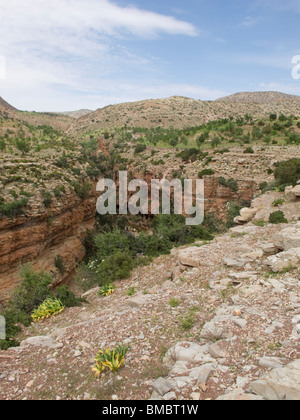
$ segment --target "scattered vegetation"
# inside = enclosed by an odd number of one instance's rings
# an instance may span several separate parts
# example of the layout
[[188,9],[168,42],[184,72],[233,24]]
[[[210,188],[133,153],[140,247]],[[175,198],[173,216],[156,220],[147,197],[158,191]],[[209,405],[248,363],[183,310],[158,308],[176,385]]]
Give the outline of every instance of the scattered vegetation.
[[[21,283],[13,293],[7,305],[1,310],[1,314],[6,320],[6,328],[7,340],[0,340],[0,348],[5,350],[10,347],[19,345],[15,338],[21,329],[20,325],[29,326],[32,321],[32,315],[46,300],[59,300],[64,307],[79,306],[84,300],[76,297],[75,294],[68,290],[67,286],[63,286],[53,291],[51,287],[53,280],[52,276],[44,271],[36,272],[33,268],[31,264],[26,264],[20,270]],[[45,308],[43,306],[42,312]]]
[[152,258],[169,253],[174,246],[178,246],[194,242],[196,239],[209,240],[213,240],[213,235],[209,232],[216,232],[215,226],[204,225],[198,226],[186,226],[185,219],[183,216],[175,215],[160,215],[153,218],[151,226],[153,234],[148,234],[142,231],[137,234],[133,234],[126,230],[122,230],[118,227],[112,226],[109,232],[107,223],[105,228],[106,232],[95,232],[93,237],[89,236],[89,249],[91,249],[89,260],[82,264],[78,271],[77,282],[84,290],[97,285],[101,287],[129,277],[133,269],[140,265],[148,264]]

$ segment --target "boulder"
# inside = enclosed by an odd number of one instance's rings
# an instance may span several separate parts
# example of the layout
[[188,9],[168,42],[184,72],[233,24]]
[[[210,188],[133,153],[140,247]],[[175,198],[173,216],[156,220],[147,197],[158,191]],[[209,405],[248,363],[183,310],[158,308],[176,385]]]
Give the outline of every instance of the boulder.
[[273,239],[274,245],[276,247],[280,250],[288,251],[289,250],[293,248],[297,248],[300,247],[300,223],[298,222],[297,224],[293,225],[281,230],[280,232],[275,235]]
[[146,304],[150,297],[149,295],[140,295],[128,299],[126,302],[127,305],[133,308],[139,307],[144,305],[145,304]]
[[161,377],[160,377],[152,384],[152,388],[160,395],[163,396],[168,393],[173,389],[173,384],[169,381],[168,380]]
[[300,197],[300,185],[298,185],[292,189],[291,192],[296,198],[296,199]]
[[258,208],[243,208],[240,212],[240,216],[238,216],[233,220],[238,224],[242,224],[250,222],[255,216],[258,210]]
[[270,373],[256,381],[252,382],[250,385],[251,390],[256,394],[263,397],[267,400],[272,400],[276,401],[283,400],[299,400],[300,394],[300,359],[293,362],[282,368],[278,368],[271,371]]
[[169,349],[164,358],[165,365],[171,368],[176,362],[202,363],[203,361],[207,362],[209,361],[213,362],[215,360],[208,357],[208,345],[203,346],[190,342],[181,342],[183,343],[178,343],[173,347]]
[[32,337],[22,341],[20,345],[20,347],[34,346],[38,347],[47,348],[56,348],[56,344],[52,337],[46,336],[35,336],[37,337]]
[[204,325],[200,335],[202,337],[201,338],[213,341],[227,338],[227,332],[228,332],[226,324],[228,325],[228,321],[231,317],[221,315],[217,315],[209,322],[208,322]]
[[197,267],[209,265],[207,261],[207,255],[205,255],[205,247],[188,247],[190,248],[186,248],[179,251],[177,256],[179,261],[181,265],[186,266],[193,267]]
[[293,186],[289,186],[285,188],[285,196],[287,200],[291,201],[295,201],[296,199],[296,197],[292,191],[294,187]]
[[288,251],[282,252],[276,255],[268,257],[265,262],[266,265],[270,267],[273,272],[280,272],[290,267],[296,267],[300,265],[300,247],[298,248],[291,249]]

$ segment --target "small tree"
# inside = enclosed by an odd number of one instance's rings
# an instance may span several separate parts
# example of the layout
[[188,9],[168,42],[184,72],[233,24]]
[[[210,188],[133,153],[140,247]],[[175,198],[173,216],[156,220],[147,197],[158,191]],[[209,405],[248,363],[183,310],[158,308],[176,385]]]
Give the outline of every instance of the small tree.
[[29,152],[30,150],[30,141],[29,141],[25,139],[16,139],[15,144],[16,148],[20,151],[21,151],[22,155],[23,155]]

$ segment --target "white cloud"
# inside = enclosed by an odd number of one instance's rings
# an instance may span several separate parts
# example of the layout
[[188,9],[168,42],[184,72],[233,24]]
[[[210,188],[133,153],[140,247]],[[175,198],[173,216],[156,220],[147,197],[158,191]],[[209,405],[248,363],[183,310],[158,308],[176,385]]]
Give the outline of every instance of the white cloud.
[[38,99],[38,90],[40,99],[44,92],[56,88],[60,96],[63,89],[83,91],[96,89],[112,74],[123,73],[130,70],[155,69],[156,60],[154,57],[148,56],[146,52],[142,55],[127,47],[126,41],[137,38],[146,39],[153,39],[166,35],[198,36],[198,29],[188,22],[133,6],[121,6],[109,0],[10,0],[1,4],[0,21],[0,55],[5,57],[7,65],[7,79],[0,83],[0,95],[4,97],[4,92],[8,92],[8,96],[21,97],[22,92],[36,92],[35,103]]

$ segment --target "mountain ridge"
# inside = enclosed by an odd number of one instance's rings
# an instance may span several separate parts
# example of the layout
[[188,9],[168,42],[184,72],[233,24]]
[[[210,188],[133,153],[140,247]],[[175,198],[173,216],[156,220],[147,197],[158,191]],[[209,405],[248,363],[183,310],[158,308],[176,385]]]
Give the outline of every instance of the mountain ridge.
[[216,102],[247,103],[259,103],[263,104],[289,101],[300,101],[300,96],[287,94],[285,93],[273,91],[267,91],[263,92],[240,92],[224,97],[217,99]]

